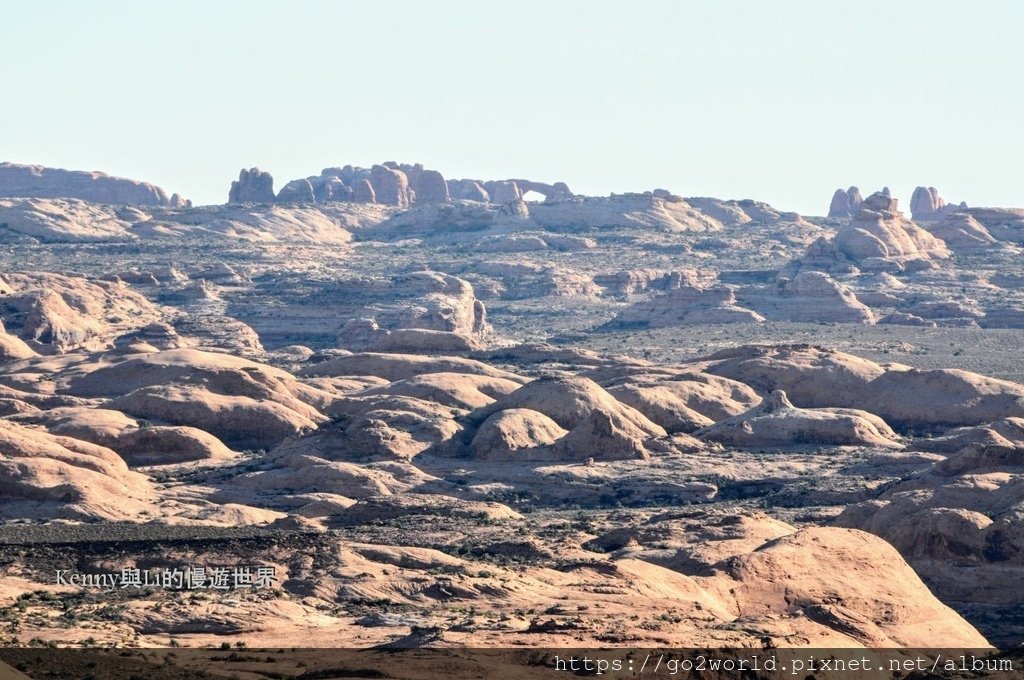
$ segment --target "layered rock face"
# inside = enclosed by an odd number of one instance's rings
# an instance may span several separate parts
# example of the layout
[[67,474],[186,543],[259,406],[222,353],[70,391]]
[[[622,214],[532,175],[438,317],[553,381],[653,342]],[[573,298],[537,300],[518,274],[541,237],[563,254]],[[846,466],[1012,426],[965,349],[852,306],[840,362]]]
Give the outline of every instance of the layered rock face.
[[875,317],[870,308],[859,300],[848,287],[836,281],[826,274],[818,271],[803,271],[790,280],[780,279],[774,288],[745,294],[742,303],[753,308],[768,319],[799,322],[814,321],[828,321],[852,323],[874,323]]
[[946,202],[939,195],[936,187],[929,187],[917,186],[912,195],[910,207],[913,219],[920,219],[932,216],[945,206]]
[[182,207],[191,203],[177,194],[169,197],[165,190],[149,183],[109,176],[101,172],[72,171],[35,165],[21,165],[5,162],[0,164],[0,196],[36,198],[75,198],[100,203],[134,205]]
[[[367,168],[351,166],[324,168],[320,175],[289,181],[276,196],[277,202],[342,202],[373,203],[404,208],[414,205],[444,205],[456,200],[464,200],[502,204],[518,201],[529,191],[544,195],[545,201],[563,201],[574,195],[564,182],[547,183],[524,179],[482,181],[470,179],[448,180],[437,170],[427,169],[421,164],[402,164],[390,161]],[[243,170],[239,180],[232,185],[231,196],[247,190],[234,186],[254,183],[253,170]],[[263,203],[268,193],[261,184],[258,193]],[[250,202],[232,198],[228,202]]]
[[273,178],[271,174],[254,167],[250,169],[241,169],[238,180],[232,183],[229,193],[228,203],[272,203],[275,198],[273,187]]

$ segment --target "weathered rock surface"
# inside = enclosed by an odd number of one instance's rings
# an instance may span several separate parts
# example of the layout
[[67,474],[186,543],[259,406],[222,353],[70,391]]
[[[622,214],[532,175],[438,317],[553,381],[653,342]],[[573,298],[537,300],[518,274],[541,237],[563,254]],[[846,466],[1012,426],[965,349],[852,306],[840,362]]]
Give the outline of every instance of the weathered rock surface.
[[799,322],[830,321],[848,323],[875,323],[875,315],[869,307],[860,301],[848,287],[832,279],[828,274],[817,271],[802,271],[791,280],[780,278],[775,285],[762,291],[752,290],[745,293],[740,304],[754,309],[763,318]]
[[837,189],[833,196],[828,213],[828,217],[848,217],[855,214],[859,209],[863,200],[859,188],[852,186],[847,190]]
[[[585,460],[589,458],[608,460],[649,457],[648,440],[667,437],[665,429],[654,423],[638,411],[620,402],[594,382],[586,378],[574,377],[536,380],[472,414],[471,421],[482,424],[494,414],[509,409],[527,410],[541,414],[565,430],[566,434],[549,444],[534,448],[523,448],[502,450],[474,449],[474,455],[479,454],[493,460],[503,454],[512,455],[519,460]],[[518,414],[490,425],[488,431],[501,424],[497,439],[528,441],[544,433],[551,434],[555,432],[544,418],[525,418]],[[519,421],[524,432],[514,434],[507,431],[510,423]],[[485,446],[494,445],[496,437],[492,434],[475,443]]]
[[[98,203],[155,206],[164,206],[172,204],[166,192],[161,188],[145,182],[109,176],[101,172],[72,171],[35,165],[20,165],[3,161],[0,165],[0,196],[7,197],[43,198],[51,199],[74,198]],[[179,197],[179,204],[183,202]]]
[[151,513],[156,494],[148,479],[143,475],[130,471],[124,461],[109,449],[72,438],[53,435],[0,419],[0,496],[3,500],[1,513],[4,519],[20,518],[137,521],[141,513]]
[[897,364],[882,365],[847,354],[806,345],[793,345],[780,347],[750,346],[720,352],[708,357],[707,371],[737,380],[767,394],[776,389],[784,390],[793,402],[803,408],[849,408],[865,410],[880,416],[889,424],[898,427],[975,425],[1004,418],[1024,416],[1024,385],[954,369],[920,370]]
[[229,192],[228,203],[272,203],[275,199],[273,188],[273,178],[271,174],[254,167],[255,168],[241,170],[237,181],[232,182]]
[[[116,337],[161,319],[161,310],[146,299],[123,284],[104,281],[90,281],[80,277],[38,272],[5,274],[2,278],[6,293],[0,306],[0,316],[7,333],[21,339],[34,351],[45,354],[62,353],[78,348],[99,349],[110,346]],[[11,345],[11,350],[24,354],[24,350]]]
[[691,286],[681,286],[647,301],[637,303],[620,313],[613,322],[611,326],[624,327],[648,327],[653,328],[695,324],[754,323],[763,321],[764,317],[752,310],[737,304],[735,292],[732,288],[725,286],[702,288]]
[[783,390],[775,390],[760,404],[749,411],[715,423],[697,432],[699,438],[741,448],[785,447],[807,445],[846,445],[888,448],[903,448],[897,436],[881,418],[865,411],[853,409],[806,409],[794,407]]

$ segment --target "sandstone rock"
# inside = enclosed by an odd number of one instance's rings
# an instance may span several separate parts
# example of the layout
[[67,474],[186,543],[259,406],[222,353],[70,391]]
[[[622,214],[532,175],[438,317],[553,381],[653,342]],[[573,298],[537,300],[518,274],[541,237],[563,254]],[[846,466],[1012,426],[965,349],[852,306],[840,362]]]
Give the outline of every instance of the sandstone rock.
[[484,188],[488,194],[491,202],[498,204],[504,204],[512,202],[521,201],[523,194],[519,186],[514,181],[491,181],[484,184]]
[[526,409],[544,414],[568,433],[552,444],[538,449],[520,450],[517,457],[522,460],[582,460],[590,457],[607,460],[635,458],[647,458],[650,454],[645,445],[648,440],[667,436],[665,430],[634,409],[618,401],[594,382],[585,378],[574,377],[536,380],[470,415],[472,421],[481,424],[493,414],[508,409]]
[[313,187],[311,183],[308,179],[297,179],[286,184],[278,193],[276,198],[276,202],[283,203],[311,203],[315,202],[315,196]]
[[493,413],[487,417],[477,430],[470,445],[475,457],[482,460],[513,461],[517,459],[517,454],[522,451],[528,452],[552,445],[569,433],[548,416],[537,411],[523,408],[510,408]]
[[130,229],[132,222],[113,207],[99,205],[76,199],[0,199],[0,230],[6,239],[16,238],[23,240],[44,242],[87,242],[135,238]]
[[[448,372],[433,372],[419,375],[393,382],[386,386],[372,387],[354,395],[354,399],[370,396],[383,395],[410,397],[452,408],[468,411],[489,405],[496,400],[507,396],[522,386],[522,382],[501,377]],[[349,402],[343,400],[332,408],[331,413],[345,410],[345,404]]]
[[482,346],[472,338],[455,332],[424,329],[395,329],[393,330],[382,330],[366,348],[369,352],[380,352],[436,354],[452,354],[467,353],[478,349]]
[[273,188],[273,176],[255,167],[247,170],[241,169],[238,180],[232,183],[229,193],[228,203],[272,203],[275,199]]
[[744,448],[783,447],[806,445],[849,445],[888,448],[903,448],[902,444],[896,440],[896,435],[882,419],[868,412],[854,409],[797,409],[788,399],[784,391],[776,389],[759,405],[749,411],[706,427],[696,433],[699,438],[722,443],[728,446]]
[[987,229],[987,228],[969,213],[956,212],[931,225],[927,228],[932,234],[943,241],[953,250],[957,252],[974,252],[991,247],[999,242]]
[[375,190],[369,179],[363,178],[356,181],[353,187],[353,191],[352,200],[358,203],[377,203]]
[[949,258],[949,252],[944,243],[902,216],[898,211],[896,200],[881,193],[875,193],[864,201],[854,220],[836,235],[835,242],[840,251],[855,262],[870,257],[893,258]]
[[0,419],[0,495],[3,499],[0,512],[4,519],[24,518],[127,521],[138,521],[143,513],[150,514],[154,509],[155,492],[145,476],[130,471],[123,461],[112,450],[68,437],[55,436]]
[[204,430],[228,444],[241,449],[269,449],[287,438],[315,430],[319,422],[276,402],[255,400],[250,397],[220,394],[192,384],[142,387],[112,401],[109,406],[125,413],[159,423],[188,426]]
[[918,220],[929,220],[934,219],[947,204],[939,195],[936,187],[929,187],[917,186],[914,191],[911,200],[910,208],[913,219]]
[[371,169],[370,181],[373,189],[376,201],[383,204],[396,206],[400,208],[407,208],[411,203],[408,180],[404,172],[389,168],[383,165],[374,165]]
[[629,269],[606,274],[599,274],[594,276],[594,282],[615,295],[630,295],[650,290],[671,290],[685,286],[699,286],[697,271],[692,269],[672,270],[640,269]]
[[447,372],[503,378],[524,382],[524,378],[488,365],[482,362],[460,357],[426,356],[402,354],[359,353],[333,359],[305,367],[298,372],[298,376],[378,376],[390,381],[402,380],[419,374]]
[[781,276],[775,286],[764,290],[751,290],[744,293],[742,304],[752,308],[767,319],[801,322],[813,322],[830,321],[848,323],[875,323],[875,316],[869,307],[861,302],[848,287],[834,280],[827,274],[817,271],[803,271],[790,281]]
[[859,189],[852,185],[848,190],[837,189],[833,196],[828,213],[828,217],[848,217],[856,213],[863,201]]
[[148,422],[140,421],[114,410],[76,407],[64,407],[24,415],[16,418],[16,422],[42,425],[50,434],[70,437],[112,449],[131,466],[172,464],[200,460],[232,458],[232,452],[214,436],[192,427],[152,426]]
[[[10,291],[5,297],[0,315],[7,332],[19,338],[35,351],[49,354],[66,352],[79,348],[98,349],[109,347],[117,336],[156,321],[162,316],[159,309],[143,297],[122,284],[40,272],[6,274],[3,278]],[[25,352],[8,343],[12,351]]]
[[735,292],[732,288],[725,286],[702,288],[687,285],[673,289],[648,301],[639,302],[620,313],[610,325],[622,327],[647,327],[654,328],[693,324],[756,323],[764,321],[764,316],[737,304]]
[[0,196],[38,198],[73,198],[100,203],[157,206],[165,206],[170,204],[166,191],[149,183],[109,176],[101,172],[70,171],[35,165],[19,165],[3,161],[0,165]]
[[0,319],[0,363],[5,363],[32,358],[38,356],[36,352],[29,347],[22,339],[8,333]]
[[[867,533],[846,529],[815,527],[801,530],[765,544],[757,550],[721,563],[735,582],[732,587],[747,616],[799,609],[811,620],[839,631],[866,646],[903,646],[928,645],[930,640],[943,639],[945,644],[967,647],[986,644],[985,639],[960,617],[934,597],[896,551],[884,541]],[[904,625],[913,620],[929,625]],[[903,605],[894,609],[893,602],[899,602]]]
[[713,423],[712,419],[690,408],[685,397],[662,384],[641,385],[629,383],[608,388],[608,392],[619,401],[633,408],[670,433],[690,433]]
[[963,208],[957,212],[965,212],[984,226],[995,239],[1005,241],[1015,244],[1024,244],[1024,209],[1006,208]]
[[776,347],[749,346],[720,352],[710,356],[707,371],[745,383],[764,393],[777,389],[784,390],[794,403],[803,408],[849,408],[867,410],[881,417],[890,425],[903,427],[972,425],[991,422],[1002,418],[1024,416],[1024,386],[964,371],[948,369],[919,370],[896,364],[882,365],[847,354],[806,345],[792,345]]
[[448,187],[441,173],[435,170],[423,170],[413,184],[417,204],[443,204],[451,202]]
[[482,202],[490,202],[491,199],[489,194],[479,182],[467,180],[462,180],[458,185],[458,190],[454,197],[459,199]]

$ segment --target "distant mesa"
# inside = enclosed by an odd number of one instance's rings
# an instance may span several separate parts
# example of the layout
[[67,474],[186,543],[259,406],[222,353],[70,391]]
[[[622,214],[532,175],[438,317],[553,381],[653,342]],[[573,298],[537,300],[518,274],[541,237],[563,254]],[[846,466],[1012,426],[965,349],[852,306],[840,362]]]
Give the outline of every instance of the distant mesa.
[[3,162],[0,166],[0,197],[35,198],[59,199],[64,198],[80,199],[97,203],[150,206],[190,207],[192,202],[175,193],[169,196],[165,190],[150,183],[110,176],[102,172],[72,171],[36,165],[25,165]]

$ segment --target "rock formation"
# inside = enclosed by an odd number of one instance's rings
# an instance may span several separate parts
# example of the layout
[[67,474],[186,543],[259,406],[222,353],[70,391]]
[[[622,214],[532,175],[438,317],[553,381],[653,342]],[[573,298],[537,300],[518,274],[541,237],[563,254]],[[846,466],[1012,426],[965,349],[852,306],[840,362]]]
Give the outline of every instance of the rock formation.
[[911,212],[913,220],[924,221],[935,221],[953,213],[967,209],[967,204],[962,201],[959,205],[949,204],[938,194],[936,187],[929,187],[917,186],[914,191],[911,200]]
[[963,212],[955,212],[936,222],[929,222],[926,228],[930,233],[944,242],[955,252],[974,252],[995,246],[999,242],[988,230],[985,226],[969,213]]
[[944,369],[920,370],[896,364],[882,365],[847,354],[806,345],[795,345],[786,347],[763,347],[753,346],[724,351],[708,357],[708,371],[742,382],[766,393],[778,389],[785,391],[794,404],[804,408],[849,408],[865,410],[880,416],[893,427],[931,427],[981,424],[1007,417],[1024,417],[1024,385],[960,370]]
[[763,321],[764,317],[753,311],[737,304],[735,292],[732,288],[725,286],[702,288],[687,285],[673,289],[648,301],[637,303],[620,313],[610,325],[620,327],[648,327],[653,328],[692,324],[755,323]]
[[[0,197],[19,197],[57,199],[62,198],[74,198],[99,203],[150,206],[169,206],[171,202],[163,188],[144,182],[110,176],[100,172],[69,171],[36,165],[21,165],[5,162],[0,164]],[[179,196],[177,203],[184,206],[189,203]]]
[[885,448],[903,448],[897,436],[881,418],[863,410],[830,408],[806,409],[794,407],[783,390],[774,390],[761,404],[746,412],[718,422],[697,432],[697,437],[734,447],[747,448],[835,445],[849,445]]
[[273,187],[273,178],[271,174],[254,167],[255,168],[241,170],[237,181],[232,182],[229,194],[228,203],[257,203],[264,204],[274,202],[275,198]]
[[446,181],[439,171],[433,170],[422,170],[418,176],[413,188],[415,192],[415,199],[417,204],[441,204],[450,203],[451,199]]
[[859,209],[863,201],[860,191],[856,186],[852,186],[847,190],[837,189],[833,196],[828,213],[828,217],[848,217],[854,215]]
[[287,183],[278,193],[276,197],[276,201],[282,203],[311,203],[315,201],[314,189],[312,183],[307,179],[298,179]]
[[375,197],[377,202],[402,208],[408,208],[411,202],[408,180],[404,172],[381,165],[375,165],[371,168],[370,181],[373,187]]
[[755,310],[767,319],[799,322],[814,321],[830,321],[846,323],[874,323],[875,316],[870,308],[859,300],[848,287],[834,280],[827,274],[817,271],[803,271],[790,280],[781,277],[775,285],[762,291],[754,290],[745,292],[741,303]]
[[794,264],[797,270],[810,268],[833,272],[851,271],[854,267],[874,271],[914,271],[932,267],[931,261],[950,258],[951,253],[943,242],[902,215],[898,209],[898,201],[882,192],[875,192],[861,203],[852,220],[831,239],[820,238],[808,248],[803,257]]

